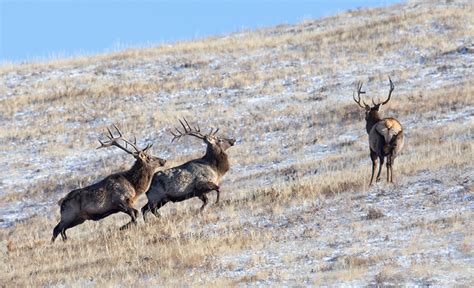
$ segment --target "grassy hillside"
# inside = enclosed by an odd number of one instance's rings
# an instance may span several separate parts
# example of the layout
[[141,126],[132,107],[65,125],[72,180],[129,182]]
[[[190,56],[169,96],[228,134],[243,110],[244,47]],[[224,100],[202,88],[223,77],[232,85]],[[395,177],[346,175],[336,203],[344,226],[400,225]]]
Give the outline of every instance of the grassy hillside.
[[[345,12],[333,17],[195,41],[89,57],[0,67],[0,253],[0,286],[89,285],[194,285],[216,286],[249,284],[256,285],[382,285],[399,284],[422,285],[473,285],[474,201],[473,191],[474,147],[474,5],[469,1],[414,1],[385,8]],[[117,231],[129,218],[119,213],[99,222],[89,222],[68,231],[70,242],[48,243],[60,213],[56,201],[73,189],[93,183],[111,173],[130,167],[134,159],[120,151],[95,150],[106,128],[116,122],[126,134],[154,144],[154,154],[164,157],[170,167],[204,154],[204,147],[194,138],[171,144],[168,130],[178,124],[177,117],[184,117],[204,128],[220,127],[220,135],[239,139],[229,151],[232,167],[222,182],[221,204],[208,206],[203,214],[199,214],[200,201],[195,199],[162,207],[162,217],[125,231]],[[357,81],[365,82],[366,101],[387,97],[389,74],[396,85],[392,98],[383,114],[400,119],[406,132],[405,150],[393,166],[397,185],[386,184],[384,167],[382,181],[369,188],[370,163],[363,111],[351,99]]]

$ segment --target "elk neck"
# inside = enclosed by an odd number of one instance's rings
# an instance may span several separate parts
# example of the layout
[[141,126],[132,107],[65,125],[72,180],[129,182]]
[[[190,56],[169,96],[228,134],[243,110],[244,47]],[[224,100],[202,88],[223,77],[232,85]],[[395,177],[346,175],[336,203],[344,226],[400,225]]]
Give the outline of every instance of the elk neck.
[[368,135],[370,132],[370,131],[374,125],[382,119],[380,116],[378,111],[372,110],[367,114],[366,119],[366,128]]
[[141,161],[137,159],[134,164],[128,171],[124,172],[124,176],[130,183],[135,189],[137,196],[147,191],[151,183],[152,178],[154,174],[154,170],[152,169]]
[[208,163],[218,172],[219,176],[223,175],[230,169],[230,165],[227,154],[223,151],[221,149],[212,147],[212,145],[208,145],[206,152],[206,153],[202,158],[202,160]]

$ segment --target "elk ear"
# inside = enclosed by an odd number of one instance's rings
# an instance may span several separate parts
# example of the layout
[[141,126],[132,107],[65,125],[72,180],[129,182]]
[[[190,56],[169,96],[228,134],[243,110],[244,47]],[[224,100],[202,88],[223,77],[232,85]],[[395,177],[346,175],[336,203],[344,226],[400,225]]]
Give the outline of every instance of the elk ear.
[[365,110],[367,111],[371,111],[369,110],[371,109],[369,105],[366,104],[365,106]]

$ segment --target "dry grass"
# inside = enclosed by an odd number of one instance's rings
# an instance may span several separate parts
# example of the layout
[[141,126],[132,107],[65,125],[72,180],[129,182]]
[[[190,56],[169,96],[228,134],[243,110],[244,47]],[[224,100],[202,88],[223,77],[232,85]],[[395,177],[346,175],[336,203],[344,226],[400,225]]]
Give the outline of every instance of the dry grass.
[[384,216],[383,212],[379,209],[375,208],[369,208],[369,209],[367,213],[366,219],[368,220],[372,220],[382,218]]
[[[352,11],[329,18],[197,41],[90,57],[0,67],[0,140],[2,170],[0,174],[0,206],[6,209],[12,207],[29,216],[14,225],[0,230],[0,286],[105,286],[132,285],[200,286],[289,285],[441,285],[472,284],[472,205],[473,132],[474,82],[472,53],[460,53],[456,48],[474,44],[473,5],[466,1],[449,1],[449,3],[412,2],[392,8]],[[99,222],[88,222],[69,231],[70,242],[50,244],[49,240],[58,215],[56,200],[69,190],[91,183],[110,173],[126,168],[133,160],[115,151],[95,151],[96,139],[112,122],[141,139],[154,142],[155,153],[167,157],[171,166],[202,154],[202,146],[192,139],[170,146],[167,132],[182,115],[204,127],[220,126],[222,135],[237,136],[239,143],[229,151],[233,167],[223,181],[223,201],[218,205],[210,205],[202,215],[197,214],[198,199],[163,207],[163,217],[123,232],[117,229],[128,217],[117,214]],[[388,73],[395,80],[396,90],[385,114],[400,118],[406,130],[406,149],[393,166],[398,185],[379,184],[371,188],[367,187],[370,167],[362,113],[351,100],[351,93],[357,80],[367,81],[367,96],[386,96]]]

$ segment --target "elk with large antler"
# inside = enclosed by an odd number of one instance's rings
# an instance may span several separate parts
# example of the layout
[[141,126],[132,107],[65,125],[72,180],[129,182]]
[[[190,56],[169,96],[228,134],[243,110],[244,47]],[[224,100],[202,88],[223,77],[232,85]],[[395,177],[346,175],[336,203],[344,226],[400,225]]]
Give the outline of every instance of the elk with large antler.
[[202,157],[185,163],[179,166],[162,171],[157,172],[154,176],[150,188],[146,193],[149,202],[142,208],[142,212],[145,222],[147,212],[151,211],[155,216],[159,216],[158,209],[168,202],[179,202],[194,197],[198,197],[203,203],[200,209],[202,211],[207,204],[208,200],[206,194],[212,191],[217,191],[217,196],[216,203],[218,203],[220,194],[219,187],[219,183],[221,178],[230,168],[229,162],[226,150],[235,144],[235,139],[221,138],[216,135],[219,129],[212,130],[207,134],[202,134],[200,130],[199,126],[192,127],[184,118],[184,121],[180,121],[183,131],[176,128],[176,132],[170,131],[173,136],[172,142],[186,135],[193,136],[204,141],[207,146],[206,154]]
[[[136,224],[136,219],[138,215],[138,210],[134,208],[134,203],[138,196],[147,191],[150,186],[151,181],[154,174],[158,168],[164,166],[166,161],[160,158],[147,154],[152,145],[148,144],[144,149],[139,149],[136,145],[136,140],[132,142],[125,139],[119,129],[114,125],[119,137],[114,137],[113,133],[107,128],[109,135],[107,135],[108,141],[99,141],[101,145],[97,149],[114,146],[117,147],[132,155],[136,160],[133,166],[127,171],[110,175],[101,181],[93,185],[71,191],[64,198],[60,199],[58,203],[60,207],[61,217],[60,221],[53,230],[52,243],[60,233],[63,240],[67,240],[66,230],[82,223],[86,220],[99,220],[117,212],[123,212],[127,214],[131,217],[131,221],[121,228],[126,228],[132,223]],[[132,147],[134,151],[129,150],[128,146]]]
[[[369,136],[370,156],[372,163],[372,173],[369,186],[372,185],[374,174],[378,164],[379,164],[376,181],[379,181],[382,167],[384,163],[384,158],[387,157],[387,161],[386,165],[387,171],[387,181],[393,183],[393,167],[394,161],[403,148],[404,142],[403,128],[398,120],[394,118],[381,118],[380,113],[381,107],[389,102],[395,86],[389,76],[390,87],[388,96],[386,100],[382,102],[375,103],[372,97],[372,107],[368,105],[361,99],[360,95],[365,93],[362,89],[362,83],[358,83],[357,90],[357,99],[353,92],[353,99],[361,108],[365,109],[366,130]],[[379,159],[381,163],[377,163]]]

